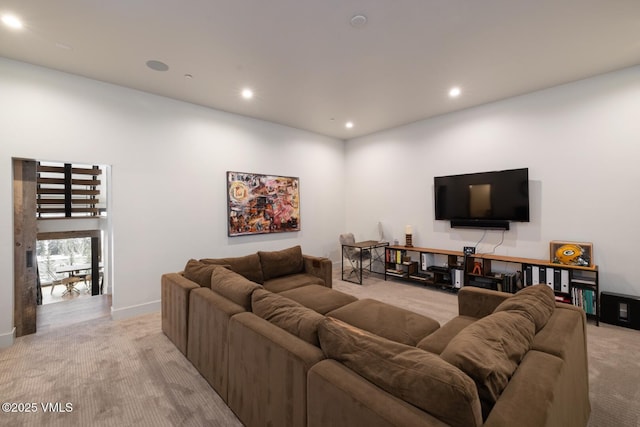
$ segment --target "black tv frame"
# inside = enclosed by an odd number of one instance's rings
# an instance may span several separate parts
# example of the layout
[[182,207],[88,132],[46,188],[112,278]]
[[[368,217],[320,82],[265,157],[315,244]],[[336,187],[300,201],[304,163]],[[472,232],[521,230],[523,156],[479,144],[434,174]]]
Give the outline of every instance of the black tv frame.
[[[436,199],[434,199],[434,209],[436,209],[436,220],[449,220],[452,228],[475,228],[486,229],[509,230],[511,222],[529,222],[530,218],[529,213],[526,217],[526,220],[514,219],[468,218],[438,218],[437,207],[435,204]],[[497,173],[508,173],[521,170],[526,171],[527,179],[528,184],[528,168],[516,168],[512,169],[498,170],[492,171],[443,176],[434,177],[434,196],[438,198],[438,188],[435,184],[439,178],[453,178],[465,176],[471,177],[479,177],[483,175],[493,175]],[[529,209],[528,193],[527,195],[527,209]],[[471,179],[472,182],[476,180]],[[481,182],[484,180],[478,180]]]

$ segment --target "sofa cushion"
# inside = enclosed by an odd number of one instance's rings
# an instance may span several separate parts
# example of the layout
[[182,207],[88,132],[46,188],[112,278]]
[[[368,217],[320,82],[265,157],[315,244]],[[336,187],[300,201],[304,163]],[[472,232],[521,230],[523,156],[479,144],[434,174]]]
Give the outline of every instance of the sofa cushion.
[[452,426],[477,426],[482,425],[481,408],[476,387],[472,380],[459,369],[443,360],[437,355],[374,335],[336,319],[327,318],[319,324],[318,332],[321,347],[327,357],[338,361],[387,392],[420,408]]
[[298,245],[290,248],[278,251],[259,251],[258,253],[261,265],[263,277],[265,281],[275,278],[294,274],[301,273],[304,267],[301,246]]
[[325,314],[328,312],[358,300],[356,297],[321,285],[314,284],[285,291],[279,294],[291,299],[321,314]]
[[235,272],[254,282],[261,284],[264,282],[259,256],[255,254],[240,257],[222,258],[217,259],[211,258],[206,258],[199,260],[206,264],[216,264],[227,265]]
[[465,328],[452,339],[441,354],[442,359],[459,368],[473,379],[476,383],[482,407],[483,416],[486,418],[524,356],[528,352],[535,335],[535,326],[532,320],[520,311],[502,311],[490,315],[478,320]]
[[183,274],[184,277],[196,283],[200,286],[210,288],[212,274],[214,269],[224,267],[230,267],[227,265],[217,265],[207,264],[191,258],[187,263],[184,269]]
[[439,328],[439,323],[433,319],[383,302],[371,299],[361,299],[332,311],[328,312],[327,316],[333,317],[364,330],[393,341],[404,344],[414,346],[423,338]]
[[255,289],[261,288],[261,285],[247,279],[241,275],[233,271],[223,268],[218,267],[213,270],[210,280],[212,290],[235,303],[241,306],[247,311],[251,310],[251,295]]
[[314,284],[320,285],[324,285],[324,281],[318,277],[305,273],[301,273],[275,278],[264,282],[265,289],[277,293],[297,288]]
[[255,314],[292,334],[313,345],[319,346],[318,335],[318,325],[324,318],[324,316],[290,299],[263,289],[258,289],[252,293],[252,309]]
[[436,354],[441,354],[448,344],[461,330],[478,320],[477,318],[466,316],[457,316],[444,324],[441,327],[418,342],[417,347]]
[[504,301],[495,308],[494,312],[507,311],[519,311],[526,315],[535,323],[536,329],[536,333],[542,329],[552,315],[556,305],[554,292],[550,287],[545,284],[541,284],[526,287],[519,291],[514,295]]

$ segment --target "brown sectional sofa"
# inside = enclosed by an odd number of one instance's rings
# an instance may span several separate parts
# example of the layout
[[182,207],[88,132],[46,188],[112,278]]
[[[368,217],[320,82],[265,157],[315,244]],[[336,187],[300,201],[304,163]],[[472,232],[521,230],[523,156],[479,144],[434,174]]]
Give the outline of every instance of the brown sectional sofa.
[[553,302],[553,293],[545,285],[527,288],[516,296],[467,286],[459,291],[459,316],[441,326],[433,319],[378,301],[354,297],[331,289],[331,261],[321,258],[306,257],[299,247],[235,258],[189,261],[183,272],[162,275],[162,330],[185,354],[246,426],[481,426],[585,426],[589,416],[585,322],[584,313],[575,307]]

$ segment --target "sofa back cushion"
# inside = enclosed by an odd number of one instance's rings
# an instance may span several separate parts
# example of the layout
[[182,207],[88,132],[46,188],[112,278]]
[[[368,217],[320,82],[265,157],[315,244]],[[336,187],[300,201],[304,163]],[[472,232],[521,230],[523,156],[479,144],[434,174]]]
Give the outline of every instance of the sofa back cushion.
[[446,362],[437,355],[380,337],[333,318],[326,318],[319,326],[318,331],[321,347],[327,357],[338,361],[382,389],[399,398],[416,406],[452,426],[474,427],[482,424],[481,408],[476,387],[472,380],[458,368]]
[[324,316],[290,299],[263,289],[258,289],[252,293],[252,311],[258,316],[274,324],[280,328],[319,348],[318,331],[317,333],[319,323],[324,319]]
[[212,290],[224,297],[241,306],[247,311],[251,311],[251,296],[254,290],[261,288],[261,285],[249,280],[237,273],[228,269],[217,266],[213,271],[210,280]]
[[555,297],[554,292],[550,287],[545,284],[540,284],[526,287],[519,291],[513,296],[505,300],[495,308],[494,312],[507,311],[518,311],[529,317],[534,323],[536,327],[536,333],[543,328],[555,310]]
[[211,286],[211,279],[214,269],[228,267],[228,265],[221,265],[206,264],[194,259],[190,259],[185,266],[183,273],[184,277],[196,283],[200,286],[210,288]]
[[444,360],[459,368],[475,381],[482,406],[483,417],[486,418],[524,356],[529,350],[535,335],[535,325],[531,319],[519,311],[501,311],[482,318],[463,329],[451,340],[440,355]]
[[210,264],[228,265],[232,270],[250,280],[259,284],[263,284],[264,282],[259,256],[255,254],[240,257],[222,258],[217,259],[209,258],[200,259],[201,263]]
[[263,279],[266,281],[271,279],[293,274],[302,273],[304,266],[302,252],[300,245],[278,251],[259,251],[258,254],[262,270]]

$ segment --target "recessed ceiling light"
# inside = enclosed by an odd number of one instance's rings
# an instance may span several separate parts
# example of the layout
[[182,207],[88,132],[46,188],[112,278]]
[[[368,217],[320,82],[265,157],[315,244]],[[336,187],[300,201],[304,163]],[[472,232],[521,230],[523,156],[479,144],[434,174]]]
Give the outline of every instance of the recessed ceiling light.
[[461,93],[461,89],[458,87],[452,87],[449,91],[449,96],[453,98],[454,98],[458,97]]
[[19,29],[23,28],[23,24],[21,20],[17,17],[13,15],[6,14],[2,16],[2,22],[6,25],[10,27],[15,29]]
[[193,77],[193,75],[188,73],[186,74],[184,74],[184,78],[188,80],[191,80]]
[[251,89],[247,88],[246,88],[242,90],[241,94],[244,99],[252,99],[254,95],[253,91]]
[[350,129],[354,127],[354,126],[353,122],[350,121],[346,123],[345,126],[346,128]]
[[146,62],[147,67],[148,67],[153,70],[158,71],[166,71],[170,68],[169,67],[168,65],[160,61],[154,60],[150,60]]
[[367,22],[367,17],[363,15],[359,14],[354,16],[350,19],[350,23],[352,27],[356,28],[360,28],[364,26]]

